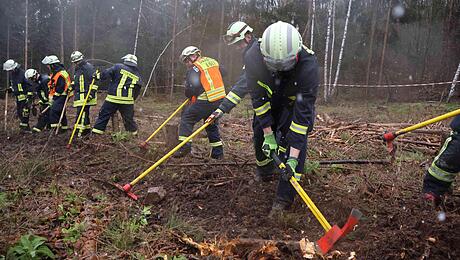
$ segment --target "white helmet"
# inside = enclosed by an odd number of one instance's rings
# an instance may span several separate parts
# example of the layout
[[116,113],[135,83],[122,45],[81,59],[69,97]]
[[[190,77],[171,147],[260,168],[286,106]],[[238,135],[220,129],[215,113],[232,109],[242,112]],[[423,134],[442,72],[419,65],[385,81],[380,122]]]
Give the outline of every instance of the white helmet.
[[46,65],[57,64],[55,63],[60,63],[60,61],[56,55],[51,55],[49,56],[45,56],[42,61],[42,64]]
[[38,75],[38,72],[34,69],[28,69],[26,70],[24,76],[25,74],[26,79],[32,80],[35,79],[36,75]]
[[19,64],[13,60],[11,59],[10,59],[5,62],[4,62],[3,66],[3,70],[7,71],[11,71],[20,66],[19,65]]
[[224,41],[227,45],[231,45],[236,43],[244,39],[245,38],[245,34],[249,32],[249,33],[253,31],[253,28],[252,28],[244,22],[240,21],[238,21],[230,24],[225,35],[223,35],[223,39]]
[[124,56],[120,59],[122,59],[124,64],[131,66],[137,66],[137,57],[135,55],[131,54],[128,54]]
[[302,50],[302,39],[300,34],[295,27],[290,24],[280,21],[278,21],[267,28],[264,32],[261,40],[260,47],[261,52],[264,57],[265,65],[266,63],[268,69],[272,71],[287,71],[292,69],[295,65],[297,61],[297,54]]
[[186,58],[187,58],[191,55],[196,54],[199,56],[201,55],[201,50],[198,48],[194,46],[189,46],[185,48],[184,48],[180,56],[180,58],[182,62],[185,62]]
[[72,51],[71,58],[71,62],[75,63],[79,61],[83,60],[84,56],[80,51],[74,51],[73,53]]

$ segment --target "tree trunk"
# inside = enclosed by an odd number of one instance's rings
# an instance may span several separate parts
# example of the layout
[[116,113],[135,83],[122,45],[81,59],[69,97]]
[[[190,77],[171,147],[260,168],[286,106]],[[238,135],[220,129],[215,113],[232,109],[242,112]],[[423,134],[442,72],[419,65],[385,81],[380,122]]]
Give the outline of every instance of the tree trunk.
[[378,85],[380,85],[382,81],[382,75],[384,62],[386,47],[388,35],[388,31],[390,18],[392,7],[390,4],[388,9],[387,16],[387,17],[385,29],[384,40],[383,45],[381,58],[379,72]]
[[341,66],[344,49],[344,47],[347,35],[348,25],[350,15],[351,11],[352,0],[349,0],[348,7],[347,15],[344,27],[344,32],[341,44],[341,46],[338,61],[335,77],[331,93],[332,96],[336,90],[336,85],[337,85]]
[[78,38],[77,40],[78,35],[77,35],[78,17],[78,0],[75,0],[74,5],[74,50],[77,50],[77,44]]
[[456,73],[455,73],[453,81],[447,98],[447,102],[449,102],[451,97],[452,97],[455,91],[456,83],[456,82],[458,79],[460,72],[460,63],[459,63]]
[[313,49],[314,32],[315,16],[315,1],[317,0],[313,0],[312,3],[312,15],[311,26],[311,30],[310,34],[311,32],[310,43],[310,48]]
[[138,14],[137,26],[135,39],[134,48],[133,54],[136,55],[138,40],[139,31],[140,25],[140,20],[142,9],[142,4],[143,0],[140,0],[140,2]]
[[[330,58],[329,75],[329,80],[328,78],[329,85],[332,81],[333,65],[334,54],[335,34],[335,19],[336,5],[336,1],[334,0],[332,2],[332,34],[331,49]],[[333,89],[329,86],[328,92],[329,90],[328,96],[331,97]]]
[[171,84],[170,99],[174,98],[173,97],[174,89],[174,76],[175,78],[174,68],[175,60],[177,59],[175,56],[175,42],[176,32],[177,12],[177,8],[178,0],[175,0],[174,3],[174,7],[173,26],[172,36],[171,64]]
[[223,34],[224,23],[225,13],[225,1],[223,0],[221,0],[221,15],[219,32],[218,39],[218,62],[221,63],[222,63],[222,42],[221,38]]
[[328,5],[328,14],[327,31],[326,38],[325,53],[323,73],[324,73],[324,101],[327,102],[328,100],[329,95],[328,77],[328,60],[329,42],[331,25],[332,7],[332,3],[331,1]]
[[24,55],[24,67],[25,69],[28,68],[28,0],[26,0],[25,5],[25,38]]
[[[4,130],[7,131],[7,127],[8,109],[8,94],[7,87],[8,89],[10,85],[9,78],[9,73],[5,73],[7,74],[6,78],[7,82],[5,92],[5,100],[4,119]],[[10,57],[10,21],[8,18],[7,23],[7,48],[6,53],[7,57],[5,58],[9,59]]]
[[60,38],[61,42],[60,51],[60,60],[63,64],[65,59],[64,54],[64,8],[62,3],[61,0],[59,0],[60,12]]
[[[369,85],[370,73],[371,64],[372,60],[373,52],[373,47],[375,30],[376,22],[376,15],[377,11],[376,8],[373,8],[372,13],[372,21],[371,28],[370,41],[368,55],[368,59],[366,77],[366,85]],[[368,88],[366,88],[366,97],[368,94]]]
[[96,27],[97,9],[97,5],[95,1],[93,7],[92,28],[92,36],[91,53],[91,58],[94,59],[95,40],[96,34]]
[[[433,2],[430,7],[430,12],[428,22],[428,32],[427,37],[425,43],[425,48],[423,57],[423,61],[422,76],[422,81],[429,80],[425,73],[426,70],[428,53],[430,42],[432,28],[433,16]],[[431,65],[431,60],[430,63]]]

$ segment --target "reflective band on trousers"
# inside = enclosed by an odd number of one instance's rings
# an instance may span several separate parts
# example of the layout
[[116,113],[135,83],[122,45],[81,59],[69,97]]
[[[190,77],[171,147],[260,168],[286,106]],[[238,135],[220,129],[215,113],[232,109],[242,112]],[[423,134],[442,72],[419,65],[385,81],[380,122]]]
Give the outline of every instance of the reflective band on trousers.
[[440,168],[435,164],[438,160],[440,156],[445,150],[452,139],[452,137],[448,137],[450,138],[447,138],[442,148],[439,153],[435,158],[429,168],[428,171],[431,175],[437,179],[438,179],[445,182],[453,182],[455,179],[456,174],[444,170]]
[[290,130],[294,132],[299,134],[306,135],[308,130],[308,126],[305,126],[295,123],[293,120],[290,126]]
[[241,98],[237,95],[231,91],[227,94],[226,98],[234,104],[237,105],[241,102]]
[[222,141],[216,141],[218,142],[214,142],[210,143],[210,146],[213,147],[218,147],[223,145]]
[[104,131],[94,128],[93,127],[92,132],[98,134],[103,134],[104,132]]
[[254,110],[256,114],[256,116],[259,116],[264,114],[270,110],[271,108],[270,102],[266,102],[265,104],[259,107],[254,109]]
[[267,165],[273,160],[269,158],[268,158],[267,159],[260,161],[256,159],[256,165],[260,167]]
[[[184,141],[188,136],[179,136],[178,139],[180,141]],[[189,140],[189,142],[192,142],[192,140]]]

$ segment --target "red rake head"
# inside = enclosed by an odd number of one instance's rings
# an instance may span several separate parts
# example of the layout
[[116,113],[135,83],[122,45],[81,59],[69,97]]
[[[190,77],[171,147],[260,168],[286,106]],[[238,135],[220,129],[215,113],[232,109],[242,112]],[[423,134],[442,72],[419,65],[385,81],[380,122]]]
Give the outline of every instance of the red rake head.
[[133,193],[130,191],[132,187],[130,184],[126,184],[123,186],[120,185],[115,183],[114,185],[119,189],[121,190],[128,196],[132,199],[137,201],[138,200],[138,196]]
[[385,132],[382,138],[386,144],[387,145],[387,149],[390,154],[394,151],[393,141],[396,137],[397,135],[393,132]]
[[68,149],[72,148],[71,147],[71,144],[67,144],[66,147]]
[[340,228],[335,224],[330,230],[326,232],[326,234],[317,241],[317,246],[322,254],[326,254],[333,246],[336,242],[350,232],[358,222],[361,217],[362,217],[362,213],[357,209],[353,209],[344,226]]

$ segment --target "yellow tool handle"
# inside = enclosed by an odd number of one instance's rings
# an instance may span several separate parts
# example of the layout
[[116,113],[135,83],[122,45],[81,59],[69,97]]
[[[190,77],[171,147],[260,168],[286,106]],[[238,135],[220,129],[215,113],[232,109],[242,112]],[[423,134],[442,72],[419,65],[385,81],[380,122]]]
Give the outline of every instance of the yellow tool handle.
[[82,107],[80,112],[73,129],[72,133],[68,142],[68,146],[71,144],[75,133],[79,122],[81,118],[84,111],[84,109],[87,103],[87,101],[90,95],[93,85],[95,81],[95,80],[93,77],[91,84],[90,84],[88,92],[86,96]]
[[409,132],[423,127],[446,119],[460,114],[460,109],[459,109],[452,111],[443,115],[430,119],[414,125],[400,130],[395,133],[397,135],[403,134]]
[[129,184],[133,186],[150,172],[153,170],[166,160],[180,148],[188,142],[193,138],[199,133],[207,127],[210,123],[205,123],[199,128],[184,140],[180,143],[168,153],[165,155],[159,160],[154,164],[142,173],[135,179]]
[[189,99],[186,99],[164,122],[164,123],[161,124],[158,129],[153,132],[145,141],[145,143],[149,142],[168,122],[186,105],[188,103]]
[[331,226],[324,216],[319,210],[313,202],[300,185],[294,177],[290,177],[290,182],[294,188],[300,196],[317,219],[326,232],[330,230]]

